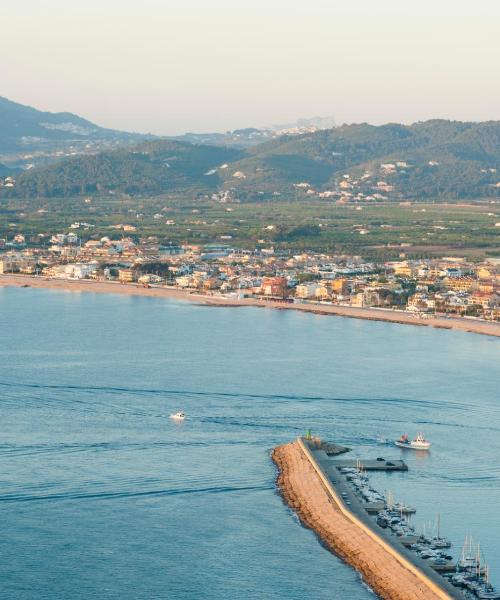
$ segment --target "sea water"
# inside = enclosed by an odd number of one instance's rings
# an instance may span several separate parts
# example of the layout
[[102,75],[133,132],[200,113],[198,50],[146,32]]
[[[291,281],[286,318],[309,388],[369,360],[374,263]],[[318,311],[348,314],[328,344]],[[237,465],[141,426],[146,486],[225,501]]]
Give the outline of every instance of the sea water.
[[[430,532],[439,512],[442,533],[452,539],[456,556],[466,533],[480,540],[495,584],[500,586],[500,377],[500,340],[480,335],[259,308],[220,308],[156,298],[7,288],[0,289],[0,557],[0,597],[8,599],[299,599],[303,598],[364,600],[373,596],[355,572],[326,550],[283,503],[275,487],[276,473],[269,450],[311,429],[314,434],[353,447],[353,457],[405,458],[409,472],[372,475],[373,485],[418,508],[413,524]],[[429,453],[411,453],[380,442],[420,430],[434,443]],[[183,423],[172,422],[168,415],[182,409],[188,416]]]

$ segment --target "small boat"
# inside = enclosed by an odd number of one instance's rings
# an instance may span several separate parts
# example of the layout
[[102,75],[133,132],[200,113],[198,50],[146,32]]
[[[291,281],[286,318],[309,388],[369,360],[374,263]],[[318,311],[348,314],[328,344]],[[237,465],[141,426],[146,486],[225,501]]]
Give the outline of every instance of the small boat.
[[475,592],[477,596],[480,600],[500,600],[500,592],[496,591],[491,585],[487,585],[483,587],[476,590]]
[[458,573],[451,576],[451,582],[454,586],[459,587],[465,587],[467,582],[467,581],[466,577],[462,574]]
[[395,441],[395,445],[399,447],[404,448],[416,450],[427,450],[431,447],[431,443],[427,441],[422,433],[418,433],[413,440],[409,440],[408,435],[404,434],[398,439],[400,440]]
[[402,515],[416,514],[416,508],[413,507],[402,503],[403,502],[398,502],[400,503],[393,504],[392,508],[396,511]]
[[484,583],[478,587],[475,591],[475,593],[480,600],[500,600],[500,592],[493,587],[489,581],[489,569],[487,565],[485,567],[485,572]]
[[452,544],[447,538],[441,537],[440,528],[441,518],[439,513],[437,516],[437,535],[430,540],[431,548],[442,549],[450,548]]
[[431,540],[431,547],[437,549],[443,549],[450,548],[451,546],[451,542],[445,538],[440,538],[436,537]]
[[185,418],[185,414],[183,411],[179,411],[179,412],[170,415],[169,418],[175,420],[184,420]]

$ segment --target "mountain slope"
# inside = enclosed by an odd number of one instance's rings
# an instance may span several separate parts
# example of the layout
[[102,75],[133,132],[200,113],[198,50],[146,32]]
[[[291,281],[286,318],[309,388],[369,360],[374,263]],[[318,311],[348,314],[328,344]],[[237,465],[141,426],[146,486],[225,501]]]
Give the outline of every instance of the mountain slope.
[[[276,180],[291,183],[305,181],[312,185],[321,186],[327,183],[333,174],[398,149],[411,148],[415,144],[414,135],[401,125],[387,125],[379,127],[365,124],[344,126],[330,130],[324,130],[299,136],[285,136],[250,149],[247,157],[234,166],[245,175],[246,185],[253,185],[262,181]],[[246,186],[240,179],[240,187]]]
[[[343,191],[348,199],[355,192],[370,196],[379,192],[378,183],[394,188],[390,195],[393,199],[438,197],[460,198],[490,196],[498,196],[499,188],[494,186],[500,181],[500,122],[468,123],[433,120],[408,126],[393,124],[374,126],[366,124],[344,126],[295,137],[284,137],[249,149],[246,157],[234,165],[226,173],[226,183],[244,191],[259,189],[265,191],[271,182],[278,182],[282,187],[286,182],[290,185],[305,183],[318,190]],[[235,169],[240,175],[236,182],[231,174]],[[394,169],[383,167],[392,164]]]
[[7,157],[12,160],[22,153],[48,153],[56,150],[63,151],[72,145],[74,151],[83,150],[86,144],[98,149],[107,145],[133,143],[152,136],[145,136],[102,128],[87,120],[70,113],[57,113],[45,112],[13,102],[0,96],[0,156]]
[[144,143],[131,150],[124,149],[87,156],[75,157],[48,166],[41,169],[35,169],[19,174],[16,178],[15,195],[28,197],[39,196],[50,197],[97,193],[158,194],[166,191],[187,189],[209,191],[217,188],[221,181],[214,168],[223,163],[238,159],[241,151],[226,148],[190,144],[168,140],[158,140]]
[[3,191],[3,195],[48,196],[121,191],[133,194],[159,194],[173,189],[187,193],[199,190],[216,190],[226,197],[244,199],[282,197],[300,199],[320,194],[341,201],[398,201],[406,199],[436,199],[449,200],[467,198],[498,197],[500,192],[500,122],[473,123],[433,120],[410,125],[390,124],[379,126],[364,124],[350,125],[293,136],[284,136],[244,149],[162,140],[153,141],[128,150],[101,153],[95,156],[71,158],[56,165],[31,170],[18,175],[15,187]]

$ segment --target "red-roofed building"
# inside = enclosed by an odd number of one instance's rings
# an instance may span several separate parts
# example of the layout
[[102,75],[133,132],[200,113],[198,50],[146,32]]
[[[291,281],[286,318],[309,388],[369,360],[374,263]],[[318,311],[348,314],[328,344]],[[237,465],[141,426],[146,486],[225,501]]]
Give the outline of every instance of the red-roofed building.
[[285,277],[274,276],[276,277],[264,277],[261,284],[260,293],[266,296],[278,298],[285,298],[288,294],[287,281]]

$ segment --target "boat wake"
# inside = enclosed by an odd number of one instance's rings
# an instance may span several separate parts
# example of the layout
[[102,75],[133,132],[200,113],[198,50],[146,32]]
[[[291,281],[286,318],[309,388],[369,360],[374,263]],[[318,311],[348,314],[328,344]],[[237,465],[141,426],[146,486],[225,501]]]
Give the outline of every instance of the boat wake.
[[159,496],[159,497],[194,494],[213,494],[247,492],[269,491],[274,489],[274,484],[258,484],[256,485],[226,485],[188,488],[173,488],[142,490],[126,490],[90,492],[69,491],[49,494],[28,494],[18,493],[4,494],[0,495],[0,503],[46,502],[62,501],[67,500],[98,500],[135,498]]

